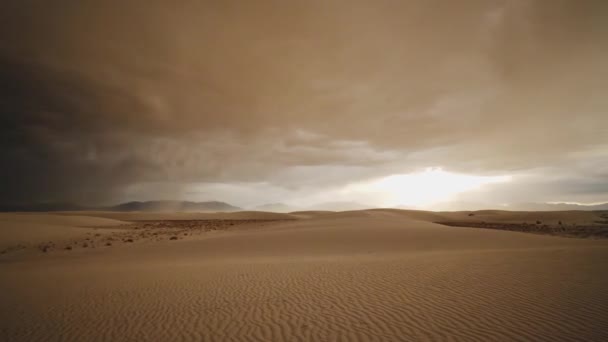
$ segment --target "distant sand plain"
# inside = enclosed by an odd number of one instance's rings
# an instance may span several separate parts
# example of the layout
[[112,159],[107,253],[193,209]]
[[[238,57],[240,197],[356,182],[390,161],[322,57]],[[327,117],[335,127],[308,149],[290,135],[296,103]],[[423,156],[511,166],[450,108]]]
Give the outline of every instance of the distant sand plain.
[[458,221],[545,224],[566,226],[597,224],[597,212],[513,212],[491,211],[444,213],[396,210],[367,210],[347,212],[299,212],[288,214],[244,212],[226,214],[97,212],[0,214],[0,341],[608,341],[608,239],[572,238],[487,229],[443,226],[433,222]]

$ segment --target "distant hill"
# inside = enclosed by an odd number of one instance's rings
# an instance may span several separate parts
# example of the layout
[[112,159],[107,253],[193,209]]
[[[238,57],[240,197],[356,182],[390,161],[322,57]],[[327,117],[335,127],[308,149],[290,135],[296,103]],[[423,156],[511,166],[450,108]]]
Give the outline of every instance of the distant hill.
[[220,212],[239,211],[243,209],[224,202],[215,201],[201,202],[179,201],[144,201],[146,202],[133,201],[105,208],[102,210],[128,212],[132,211],[155,212],[194,212],[209,211]]

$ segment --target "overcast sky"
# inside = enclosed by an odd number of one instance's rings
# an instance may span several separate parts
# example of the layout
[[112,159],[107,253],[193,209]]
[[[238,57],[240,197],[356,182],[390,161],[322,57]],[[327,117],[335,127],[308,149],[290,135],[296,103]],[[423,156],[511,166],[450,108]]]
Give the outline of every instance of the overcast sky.
[[[8,0],[0,4],[0,203],[63,201],[91,204],[154,199],[221,200],[248,207],[271,202],[308,206],[324,202],[347,201],[386,206],[406,205],[432,208],[440,199],[493,206],[519,202],[608,202],[608,0],[488,0],[332,1],[328,0],[254,1],[156,1]],[[398,195],[425,192],[416,175],[445,174],[448,186],[476,177],[483,185],[455,189],[446,196],[429,199],[422,195]]]

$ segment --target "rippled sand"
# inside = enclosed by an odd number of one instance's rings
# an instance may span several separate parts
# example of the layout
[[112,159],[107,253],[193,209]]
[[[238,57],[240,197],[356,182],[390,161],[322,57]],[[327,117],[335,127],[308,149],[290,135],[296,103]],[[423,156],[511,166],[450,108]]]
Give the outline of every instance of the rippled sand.
[[[425,341],[446,340],[469,341],[608,341],[608,240],[564,238],[494,230],[448,227],[431,223],[440,219],[468,219],[465,213],[447,214],[390,210],[373,210],[341,213],[316,212],[274,216],[258,213],[236,213],[233,219],[282,220],[272,223],[247,224],[224,230],[208,231],[176,240],[149,241],[105,247],[44,252],[29,248],[0,255],[0,341]],[[58,215],[0,215],[1,228],[6,232],[19,221],[20,239],[28,238],[28,221],[37,237],[41,229],[49,229],[57,244],[79,237],[84,229],[110,234],[124,226],[124,220],[147,218],[87,213],[116,220],[93,217],[68,218]],[[518,214],[485,212],[497,221],[505,222],[535,219],[585,221],[594,219],[588,214]],[[208,219],[213,217],[188,215],[186,219]],[[10,233],[2,235],[5,244],[10,243]],[[179,213],[163,219],[180,219]]]

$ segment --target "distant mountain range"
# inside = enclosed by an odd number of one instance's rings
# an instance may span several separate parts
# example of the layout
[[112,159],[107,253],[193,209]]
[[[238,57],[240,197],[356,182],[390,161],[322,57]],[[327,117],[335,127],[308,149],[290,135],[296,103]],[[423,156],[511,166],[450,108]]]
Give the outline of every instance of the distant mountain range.
[[[583,211],[599,211],[608,210],[608,203],[600,203],[592,205],[588,205],[572,203],[550,203],[526,202],[514,203],[506,205],[491,205],[480,202],[469,202],[459,201],[457,202],[447,202],[434,205],[432,210],[437,211],[466,211],[489,210],[523,211],[570,211],[574,210]],[[397,206],[396,209],[416,210],[420,208],[405,206]]]
[[[62,203],[58,202],[50,203],[24,204],[0,204],[0,212],[37,212],[60,211],[88,211],[149,212],[227,212],[240,211],[245,209],[223,202],[217,201],[196,202],[186,201],[158,200],[160,201],[133,201],[111,206],[83,206],[71,203]],[[342,211],[369,209],[375,207],[355,202],[327,202],[316,205],[305,207],[296,207],[281,203],[271,203],[249,208],[249,210],[277,212],[289,212],[305,210],[319,210]],[[597,210],[608,210],[608,203],[604,203],[592,205],[586,205],[570,203],[519,203],[495,208],[490,207],[482,209],[496,209],[518,211],[553,211],[584,210],[588,211]],[[463,205],[455,207],[438,208],[438,210],[448,210],[452,211],[469,210],[482,207],[476,205]],[[412,209],[404,207],[397,207],[403,209]]]
[[258,206],[251,208],[251,210],[261,211],[282,212],[306,211],[317,210],[340,211],[359,210],[375,208],[376,207],[355,202],[325,202],[312,206],[293,206],[282,203],[271,203]]
[[579,210],[591,211],[598,210],[608,210],[608,203],[602,203],[591,205],[587,205],[572,203],[522,203],[513,205],[507,207],[507,210],[513,210],[536,211],[556,211]]
[[135,211],[150,212],[223,212],[239,211],[243,209],[224,202],[214,201],[201,202],[179,201],[135,201],[123,203],[114,206],[100,207],[87,207],[69,203],[46,203],[32,204],[10,205],[0,205],[0,211],[5,212],[33,212],[56,211],[82,211],[86,210],[97,211],[108,211],[131,212]]
[[243,209],[224,202],[214,201],[201,202],[179,201],[144,201],[146,202],[133,201],[105,208],[102,210],[113,211],[125,211],[164,212],[192,212],[211,211],[220,212],[239,211]]

